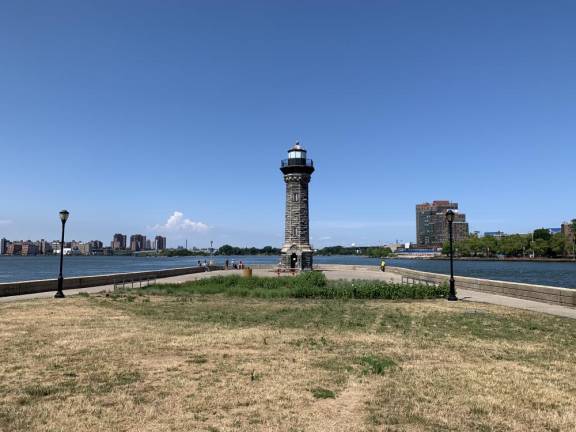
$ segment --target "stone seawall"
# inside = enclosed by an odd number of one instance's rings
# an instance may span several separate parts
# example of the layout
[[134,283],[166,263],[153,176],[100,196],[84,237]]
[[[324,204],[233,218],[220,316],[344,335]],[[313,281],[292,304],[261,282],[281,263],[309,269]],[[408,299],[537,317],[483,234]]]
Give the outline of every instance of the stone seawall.
[[[460,289],[464,289],[541,302],[565,306],[576,307],[576,289],[564,288],[520,283],[455,276],[456,290]],[[438,274],[397,267],[387,267],[386,271],[419,281],[434,283],[448,283],[449,279],[449,275]]]
[[[178,268],[140,272],[122,273],[104,275],[73,277],[65,278],[63,289],[73,289],[107,285],[111,285],[117,283],[146,280],[176,276],[188,274],[200,273],[205,271],[203,267],[187,267],[183,268]],[[57,291],[57,279],[48,279],[44,280],[40,280],[17,282],[0,283],[0,297],[53,291]],[[219,270],[223,267],[217,266],[211,266],[210,270]]]

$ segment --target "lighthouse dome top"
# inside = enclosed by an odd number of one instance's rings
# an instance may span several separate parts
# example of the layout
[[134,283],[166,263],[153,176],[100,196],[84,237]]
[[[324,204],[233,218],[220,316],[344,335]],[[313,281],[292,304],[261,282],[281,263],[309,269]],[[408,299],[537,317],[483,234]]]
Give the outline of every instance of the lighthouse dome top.
[[301,146],[298,141],[294,146],[288,150],[288,159],[282,160],[281,169],[284,174],[291,174],[295,173],[306,174],[311,174],[314,170],[313,160],[307,159],[307,153],[305,149]]
[[288,151],[288,155],[289,159],[305,159],[306,157],[306,150],[301,146],[299,142],[296,142],[293,147],[289,150]]

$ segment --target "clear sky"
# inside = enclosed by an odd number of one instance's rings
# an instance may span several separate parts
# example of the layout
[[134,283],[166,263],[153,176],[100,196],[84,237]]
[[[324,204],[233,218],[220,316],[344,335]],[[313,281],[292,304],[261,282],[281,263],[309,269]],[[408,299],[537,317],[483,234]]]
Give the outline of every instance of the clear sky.
[[13,239],[59,238],[58,210],[66,207],[71,214],[67,227],[69,239],[110,241],[114,232],[168,235],[169,244],[210,245],[281,245],[283,238],[284,185],[278,165],[296,139],[306,147],[317,168],[310,186],[311,238],[316,247],[337,244],[368,244],[415,239],[415,203],[437,199],[455,200],[467,215],[471,230],[525,232],[541,226],[554,227],[576,215],[576,1],[429,1],[201,1],[141,0],[133,1],[3,1],[0,10],[0,235]]

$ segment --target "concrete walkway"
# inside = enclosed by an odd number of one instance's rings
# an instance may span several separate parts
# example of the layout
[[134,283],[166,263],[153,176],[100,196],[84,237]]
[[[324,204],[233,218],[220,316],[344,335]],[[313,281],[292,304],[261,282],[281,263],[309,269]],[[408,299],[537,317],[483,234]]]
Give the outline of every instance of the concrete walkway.
[[576,309],[569,307],[521,299],[476,291],[457,289],[457,295],[460,300],[467,302],[485,303],[510,307],[520,309],[543,313],[551,315],[576,319]]
[[[218,275],[222,275],[241,274],[241,271],[235,271],[231,270],[227,271],[216,271],[183,275],[157,279],[158,284],[180,283]],[[53,298],[55,293],[54,290],[50,292],[46,292],[14,296],[0,297],[0,303],[31,299],[46,298]],[[91,293],[112,292],[114,289],[114,285],[104,285],[92,287],[75,289],[67,289],[63,291],[66,296],[78,294],[82,292],[87,293]],[[134,283],[134,287],[138,287],[138,283]],[[131,285],[127,284],[128,288]]]
[[[485,303],[521,309],[569,318],[576,319],[576,308],[562,306],[503,296],[468,290],[461,290],[457,290],[457,295],[461,301],[472,303]],[[356,279],[367,280],[379,280],[399,283],[403,280],[399,274],[382,272],[375,268],[348,266],[320,266],[329,280],[352,280]],[[242,274],[240,270],[223,270],[201,273],[184,275],[160,279],[156,280],[158,284],[179,283],[220,275]],[[54,298],[54,292],[45,292],[18,296],[0,297],[0,303],[42,298]],[[100,286],[80,289],[64,290],[67,296],[77,294],[81,292],[91,293],[108,292],[113,291],[113,285]],[[276,277],[276,273],[269,269],[255,269],[252,273],[256,276]]]

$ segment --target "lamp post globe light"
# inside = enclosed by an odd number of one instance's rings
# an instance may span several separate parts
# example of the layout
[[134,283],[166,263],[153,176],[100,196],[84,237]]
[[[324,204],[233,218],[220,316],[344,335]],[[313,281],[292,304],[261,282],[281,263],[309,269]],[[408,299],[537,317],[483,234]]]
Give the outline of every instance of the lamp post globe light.
[[454,275],[453,266],[454,247],[453,246],[453,224],[455,217],[455,213],[452,209],[448,209],[446,213],[446,218],[448,222],[449,228],[449,235],[450,267],[450,271],[449,292],[448,301],[456,301],[458,300],[456,296]]
[[63,210],[59,213],[62,224],[62,229],[60,247],[60,259],[59,272],[57,293],[55,294],[55,298],[65,298],[63,291],[63,266],[64,244],[64,239],[65,225],[67,220],[69,216],[69,212],[67,210]]

